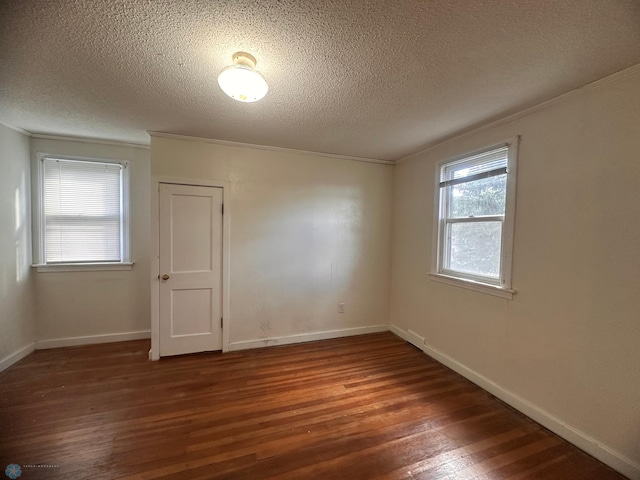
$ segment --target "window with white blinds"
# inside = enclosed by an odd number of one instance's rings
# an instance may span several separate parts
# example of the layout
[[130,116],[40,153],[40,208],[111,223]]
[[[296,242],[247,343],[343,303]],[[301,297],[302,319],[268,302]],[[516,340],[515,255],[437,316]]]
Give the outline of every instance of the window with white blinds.
[[43,156],[41,168],[41,263],[49,265],[61,264],[122,263],[129,261],[128,256],[126,188],[127,184],[127,162],[122,162]]
[[480,284],[507,290],[511,290],[511,261],[515,200],[515,185],[517,138],[507,143],[439,164],[437,174],[437,208],[435,218],[437,237],[432,274],[476,284]]

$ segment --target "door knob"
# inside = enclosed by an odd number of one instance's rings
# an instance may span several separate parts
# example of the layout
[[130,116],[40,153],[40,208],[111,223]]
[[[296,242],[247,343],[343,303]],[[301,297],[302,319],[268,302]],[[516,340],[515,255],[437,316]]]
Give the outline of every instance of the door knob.
[[171,277],[167,274],[163,274],[165,275],[162,275],[162,280],[166,280],[165,281],[169,279]]

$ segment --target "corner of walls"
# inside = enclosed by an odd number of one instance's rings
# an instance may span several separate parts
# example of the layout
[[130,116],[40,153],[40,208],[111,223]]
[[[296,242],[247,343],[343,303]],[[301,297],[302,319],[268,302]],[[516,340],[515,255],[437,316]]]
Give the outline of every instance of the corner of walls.
[[31,224],[29,139],[27,135],[0,125],[0,201],[0,372],[16,363],[34,350],[36,335],[36,314],[33,275],[31,267]]
[[388,237],[388,262],[387,269],[388,273],[387,284],[387,291],[388,301],[386,315],[386,320],[389,330],[394,331],[392,329],[393,325],[391,320],[392,316],[392,310],[393,306],[391,301],[394,282],[393,284],[394,270],[394,253],[393,249],[396,226],[397,219],[396,208],[396,189],[397,177],[396,175],[398,163],[394,161],[392,167],[390,183],[390,196],[388,200],[388,204],[390,223],[389,228],[387,233]]
[[396,325],[392,323],[390,323],[389,327],[389,331],[390,331],[397,336],[402,339],[406,341],[407,341],[407,336],[406,331],[402,329]]
[[31,342],[0,359],[0,372],[5,370],[14,365],[26,357],[30,354],[35,351],[36,347],[36,342]]

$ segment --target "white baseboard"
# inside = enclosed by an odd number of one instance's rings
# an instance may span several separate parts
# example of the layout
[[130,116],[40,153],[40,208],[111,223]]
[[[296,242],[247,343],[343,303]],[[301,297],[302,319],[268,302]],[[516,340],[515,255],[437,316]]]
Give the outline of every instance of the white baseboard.
[[407,332],[392,324],[390,324],[389,329],[392,333],[406,341],[408,341]]
[[229,343],[229,351],[236,351],[270,346],[291,344],[351,336],[388,331],[389,325],[376,325],[374,326],[360,327],[318,332],[306,334],[299,334],[281,337],[274,337]]
[[[450,368],[527,416],[594,457],[633,480],[640,480],[640,465],[632,460],[602,444],[585,433],[567,424],[558,418],[506,389],[435,348],[425,343],[422,348],[424,353]],[[405,331],[392,324],[389,329],[400,337],[408,341],[411,336],[409,331]]]
[[61,338],[45,340],[38,340],[35,344],[35,349],[38,350],[74,346],[108,343],[144,339],[150,338],[150,330],[145,331],[141,331],[112,334],[95,335],[91,336]]
[[409,329],[407,331],[407,341],[421,350],[423,350],[425,343],[425,338],[419,335],[415,332]]
[[11,354],[0,360],[0,373],[21,360],[34,351],[36,346],[35,342],[27,345],[21,348],[15,352]]
[[425,341],[424,337],[420,336],[415,332],[409,329],[405,331],[396,326],[392,324],[389,326],[389,330],[397,336],[408,342],[415,346],[421,350],[423,350],[424,345]]

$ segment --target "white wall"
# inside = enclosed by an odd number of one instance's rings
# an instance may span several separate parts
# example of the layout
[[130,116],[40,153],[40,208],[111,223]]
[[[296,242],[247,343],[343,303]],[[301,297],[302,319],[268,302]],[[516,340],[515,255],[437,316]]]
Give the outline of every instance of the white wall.
[[[469,376],[482,379],[505,397],[520,398],[543,420],[566,428],[565,435],[633,478],[640,478],[640,247],[640,68],[636,67],[594,88],[586,88],[556,103],[505,124],[485,129],[442,145],[397,164],[394,174],[391,310],[391,323],[405,331],[410,329],[426,339],[427,349]],[[435,165],[439,161],[504,140],[520,134],[513,283],[518,292],[511,301],[435,282],[427,276],[430,266]]]
[[37,326],[38,347],[66,345],[73,343],[69,338],[84,337],[95,337],[85,341],[91,343],[99,340],[98,335],[119,335],[110,340],[128,339],[136,336],[120,336],[127,333],[137,332],[140,337],[150,330],[150,289],[148,280],[150,268],[149,248],[150,208],[150,160],[149,149],[69,140],[31,138],[31,154],[33,159],[39,153],[126,160],[130,160],[131,251],[134,264],[132,271],[46,272],[35,273],[37,304]]
[[30,211],[29,185],[30,179],[29,140],[27,136],[0,125],[0,193],[0,370],[7,367],[32,350],[36,335],[34,291],[33,278],[31,270]]
[[[306,335],[321,332],[387,325],[392,177],[392,166],[324,157],[289,151],[271,151],[187,140],[151,137],[152,176],[221,181],[229,182],[230,188],[225,191],[225,215],[230,215],[230,347],[265,345],[265,339],[279,339],[267,343],[272,344],[295,335]],[[338,305],[345,302],[345,313],[338,313]]]

